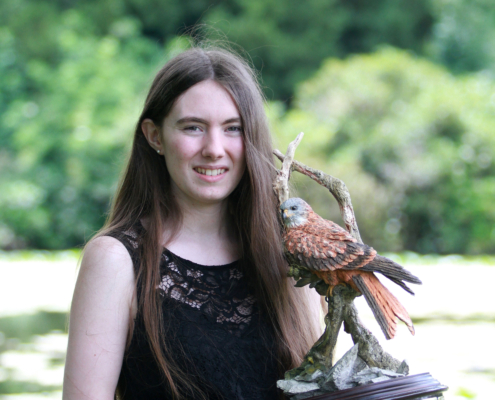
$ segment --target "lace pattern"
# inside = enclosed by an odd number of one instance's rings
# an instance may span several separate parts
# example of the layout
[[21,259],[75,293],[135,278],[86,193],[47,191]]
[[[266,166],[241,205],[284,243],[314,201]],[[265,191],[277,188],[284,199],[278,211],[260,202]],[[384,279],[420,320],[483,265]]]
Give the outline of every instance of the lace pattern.
[[219,324],[223,324],[230,333],[239,334],[249,326],[254,311],[255,297],[247,291],[247,285],[243,274],[238,268],[238,262],[223,266],[201,266],[172,254],[169,250],[165,250],[162,256],[161,270],[162,280],[158,288],[162,296],[180,302],[200,311]]
[[[256,311],[255,298],[249,291],[247,282],[243,273],[239,268],[239,262],[234,262],[230,264],[221,266],[203,266],[182,258],[165,249],[162,254],[160,267],[161,281],[157,288],[164,299],[171,299],[186,305],[205,314],[212,320],[223,325],[230,333],[238,335],[247,330],[252,320],[253,315]],[[139,232],[135,229],[130,229],[124,232],[125,238],[129,245],[135,252],[139,246],[138,242]]]
[[[280,376],[274,346],[274,334],[266,318],[260,311],[248,281],[238,262],[222,266],[203,266],[181,258],[164,248],[160,263],[161,280],[156,289],[161,294],[166,347],[182,372],[188,376],[210,400],[271,400],[278,397],[276,381]],[[163,400],[172,398],[168,385],[161,374],[151,351],[145,331],[143,318],[138,311],[132,340],[124,359],[121,376],[126,388],[124,400]],[[140,264],[139,259],[141,239],[144,228],[139,224],[133,229],[114,233],[115,237],[123,243],[133,259],[136,271]],[[188,393],[185,398],[197,400],[196,394]]]

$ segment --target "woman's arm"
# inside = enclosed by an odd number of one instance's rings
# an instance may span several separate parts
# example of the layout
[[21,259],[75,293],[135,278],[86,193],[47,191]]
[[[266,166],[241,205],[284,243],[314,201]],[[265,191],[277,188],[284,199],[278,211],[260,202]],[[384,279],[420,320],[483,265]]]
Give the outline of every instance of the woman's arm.
[[134,279],[133,264],[128,252],[122,243],[112,237],[102,236],[93,240],[86,246],[72,301],[69,328],[69,338],[63,388],[63,400],[92,399],[113,400],[122,364],[128,331],[129,319],[135,315],[136,303],[134,292]]

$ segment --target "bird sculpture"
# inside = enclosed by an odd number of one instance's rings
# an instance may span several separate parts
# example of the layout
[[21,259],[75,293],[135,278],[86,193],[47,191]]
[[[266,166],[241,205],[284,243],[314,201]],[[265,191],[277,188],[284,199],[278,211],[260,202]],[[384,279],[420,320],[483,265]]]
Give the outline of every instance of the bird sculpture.
[[306,278],[306,283],[311,283],[312,287],[323,284],[326,289],[326,295],[330,297],[336,285],[347,285],[364,296],[386,338],[390,339],[395,336],[397,327],[397,318],[403,321],[407,326],[410,332],[414,335],[414,329],[413,324],[406,310],[389,290],[379,280],[373,272],[380,273],[410,293],[415,294],[403,281],[421,285],[420,280],[394,261],[380,255],[370,246],[360,243],[345,230],[334,222],[324,219],[314,212],[310,206],[303,200],[299,198],[290,198],[280,206],[285,232],[283,237],[286,256],[290,265],[297,269],[310,272],[311,278]]

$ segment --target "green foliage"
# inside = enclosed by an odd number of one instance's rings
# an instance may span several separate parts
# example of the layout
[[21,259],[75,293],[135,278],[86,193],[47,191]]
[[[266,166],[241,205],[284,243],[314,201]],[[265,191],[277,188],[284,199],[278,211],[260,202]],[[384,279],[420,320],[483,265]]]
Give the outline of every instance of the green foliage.
[[[456,79],[442,68],[399,50],[387,48],[374,54],[352,57],[346,60],[328,60],[314,77],[301,86],[296,95],[295,108],[272,124],[284,144],[302,129],[307,132],[304,147],[297,157],[345,181],[350,190],[359,223],[365,240],[381,249],[447,253],[472,253],[491,252],[495,250],[494,238],[495,214],[491,203],[495,193],[495,167],[493,160],[495,153],[495,103],[492,99],[495,88],[494,82],[482,75]],[[321,197],[316,197],[317,210],[324,213]],[[335,211],[328,216],[336,218]]]
[[70,9],[58,14],[59,22],[43,33],[53,39],[51,51],[64,57],[52,62],[46,55],[26,57],[23,42],[7,27],[0,28],[0,90],[0,109],[2,116],[0,123],[0,139],[2,146],[0,169],[0,247],[18,247],[65,248],[79,245],[95,231],[102,223],[131,139],[134,125],[146,91],[154,71],[165,61],[167,53],[154,43],[138,35],[132,20],[120,21],[124,27],[116,34],[101,36],[93,35],[94,25],[82,13]]
[[455,72],[477,71],[486,69],[495,72],[495,10],[492,0],[431,0],[434,18],[436,22],[427,47],[427,53],[436,61],[442,63]]
[[[0,23],[9,27],[22,44],[20,50],[24,54],[53,61],[65,56],[57,45],[58,37],[56,30],[50,28],[59,24],[59,14],[71,9],[85,16],[92,24],[86,28],[92,35],[105,36],[129,31],[129,19],[133,29],[152,40],[164,43],[187,31],[197,24],[211,25],[218,30],[220,39],[227,39],[242,46],[249,54],[258,70],[262,70],[268,98],[280,99],[289,102],[295,85],[310,77],[324,59],[330,57],[341,57],[351,53],[372,51],[379,44],[384,43],[421,52],[429,36],[434,22],[430,0],[376,0],[372,2],[360,0],[212,0],[184,0],[180,2],[171,0],[5,0],[4,4],[0,5]],[[216,36],[214,31],[209,33],[212,38]]]
[[[198,23],[212,24],[218,35],[242,46],[262,76],[267,98],[281,100],[269,109],[282,142],[294,133],[294,126],[309,133],[300,152],[315,166],[326,170],[330,164],[336,176],[352,176],[352,191],[361,193],[355,200],[364,234],[387,249],[409,248],[424,252],[433,251],[477,252],[494,250],[493,212],[489,208],[493,196],[491,118],[493,84],[489,77],[455,78],[439,67],[404,55],[373,56],[332,62],[300,89],[297,98],[298,105],[285,115],[284,106],[293,102],[294,87],[312,76],[325,58],[370,52],[385,43],[424,55],[456,72],[485,70],[495,72],[495,14],[490,0],[377,0],[373,2],[361,0],[182,0],[3,0],[0,4],[0,248],[64,248],[80,245],[101,226],[131,139],[134,124],[153,73],[177,49],[184,48],[184,41],[176,37]],[[327,193],[315,184],[304,183],[303,190],[310,191],[317,204],[327,200]],[[332,207],[329,215],[336,215],[339,209]]]
[[403,0],[376,0],[372,2],[360,0],[287,0],[255,1],[237,0],[232,2],[238,7],[219,6],[212,8],[205,16],[204,20],[224,32],[230,40],[239,44],[248,51],[257,69],[263,71],[263,80],[268,98],[290,101],[295,85],[310,77],[324,59],[330,57],[340,57],[350,53],[371,51],[379,44],[385,42],[395,46],[420,50],[429,34],[433,21],[428,0],[421,0],[413,2]]

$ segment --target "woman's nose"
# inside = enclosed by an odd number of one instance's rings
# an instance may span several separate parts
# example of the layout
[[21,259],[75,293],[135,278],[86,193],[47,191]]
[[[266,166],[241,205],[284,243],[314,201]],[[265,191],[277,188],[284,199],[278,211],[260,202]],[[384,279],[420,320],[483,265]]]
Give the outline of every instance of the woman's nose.
[[224,156],[225,152],[223,140],[223,136],[222,132],[217,129],[211,129],[205,136],[203,149],[201,154],[205,157],[215,160],[220,158]]

